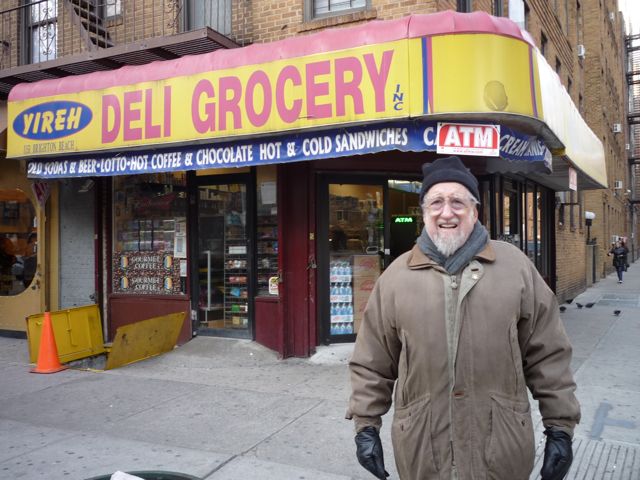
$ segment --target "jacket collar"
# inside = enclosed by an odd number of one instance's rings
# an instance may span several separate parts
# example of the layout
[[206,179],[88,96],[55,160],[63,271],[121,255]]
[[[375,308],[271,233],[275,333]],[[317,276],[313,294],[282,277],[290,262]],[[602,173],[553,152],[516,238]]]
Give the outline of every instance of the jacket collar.
[[[422,252],[416,243],[411,251],[408,260],[408,267],[411,269],[417,269],[431,267],[437,267],[440,265]],[[488,241],[483,249],[473,257],[479,260],[487,262],[494,262],[496,258],[494,250],[490,241]]]

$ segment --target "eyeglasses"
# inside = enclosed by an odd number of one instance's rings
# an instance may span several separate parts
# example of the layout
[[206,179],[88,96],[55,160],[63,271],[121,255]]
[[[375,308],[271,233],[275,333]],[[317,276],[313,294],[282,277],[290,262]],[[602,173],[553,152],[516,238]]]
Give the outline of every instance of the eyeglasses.
[[446,204],[448,204],[450,209],[455,213],[463,213],[472,207],[472,200],[458,197],[452,197],[446,198],[438,196],[431,198],[425,198],[424,203],[425,208],[431,213],[437,214],[442,212]]

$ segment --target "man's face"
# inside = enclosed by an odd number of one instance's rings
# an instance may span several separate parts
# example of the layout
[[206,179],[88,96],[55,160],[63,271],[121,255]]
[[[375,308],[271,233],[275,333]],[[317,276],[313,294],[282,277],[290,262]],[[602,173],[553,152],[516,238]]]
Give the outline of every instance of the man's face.
[[444,256],[449,257],[465,243],[473,230],[477,217],[477,208],[468,189],[461,184],[452,182],[434,184],[427,192],[424,198],[422,207],[424,220],[427,233],[438,249]]

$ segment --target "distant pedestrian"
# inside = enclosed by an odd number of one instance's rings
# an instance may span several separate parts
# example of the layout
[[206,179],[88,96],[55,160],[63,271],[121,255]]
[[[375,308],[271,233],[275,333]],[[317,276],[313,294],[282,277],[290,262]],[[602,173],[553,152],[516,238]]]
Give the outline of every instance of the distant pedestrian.
[[423,166],[424,177],[420,197],[425,227],[412,250],[399,256],[378,279],[369,298],[350,364],[352,391],[347,417],[355,420],[357,460],[379,480],[387,477],[379,433],[383,417],[394,403],[391,437],[400,480],[469,480],[473,479],[526,480],[533,469],[536,448],[527,387],[539,404],[546,441],[541,473],[542,480],[562,480],[572,463],[572,435],[580,414],[571,367],[571,347],[560,318],[556,298],[532,263],[520,250],[508,243],[490,240],[486,229],[478,221],[478,181],[457,157],[446,157]]
[[626,271],[627,265],[627,260],[628,250],[626,246],[619,240],[614,243],[614,244],[610,251],[609,251],[608,255],[613,257],[613,265],[616,270],[618,278],[618,283],[621,284],[623,283],[623,272]]

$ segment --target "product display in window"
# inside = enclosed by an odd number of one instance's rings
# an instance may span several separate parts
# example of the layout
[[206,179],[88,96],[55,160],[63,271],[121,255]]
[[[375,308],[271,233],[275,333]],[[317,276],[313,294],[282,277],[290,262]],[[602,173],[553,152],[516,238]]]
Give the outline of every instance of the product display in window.
[[246,229],[243,222],[237,213],[233,212],[226,216],[225,231],[225,248],[224,253],[226,266],[224,275],[225,289],[224,314],[225,328],[248,328],[248,275],[246,263],[247,249]]
[[198,278],[199,297],[198,302],[198,322],[201,329],[218,329],[247,330],[249,323],[249,252],[247,246],[246,213],[246,186],[242,184],[222,184],[216,185],[200,186],[198,196],[198,245],[199,249]]
[[113,178],[113,271],[112,284],[114,293],[163,294],[175,294],[186,293],[186,278],[180,276],[180,267],[176,258],[184,258],[186,253],[186,178],[183,172],[129,176]]
[[272,296],[275,289],[269,289],[269,285],[270,279],[278,276],[278,229],[275,215],[266,215],[258,217],[257,234],[257,268],[258,274],[257,278],[258,282],[258,295]]

